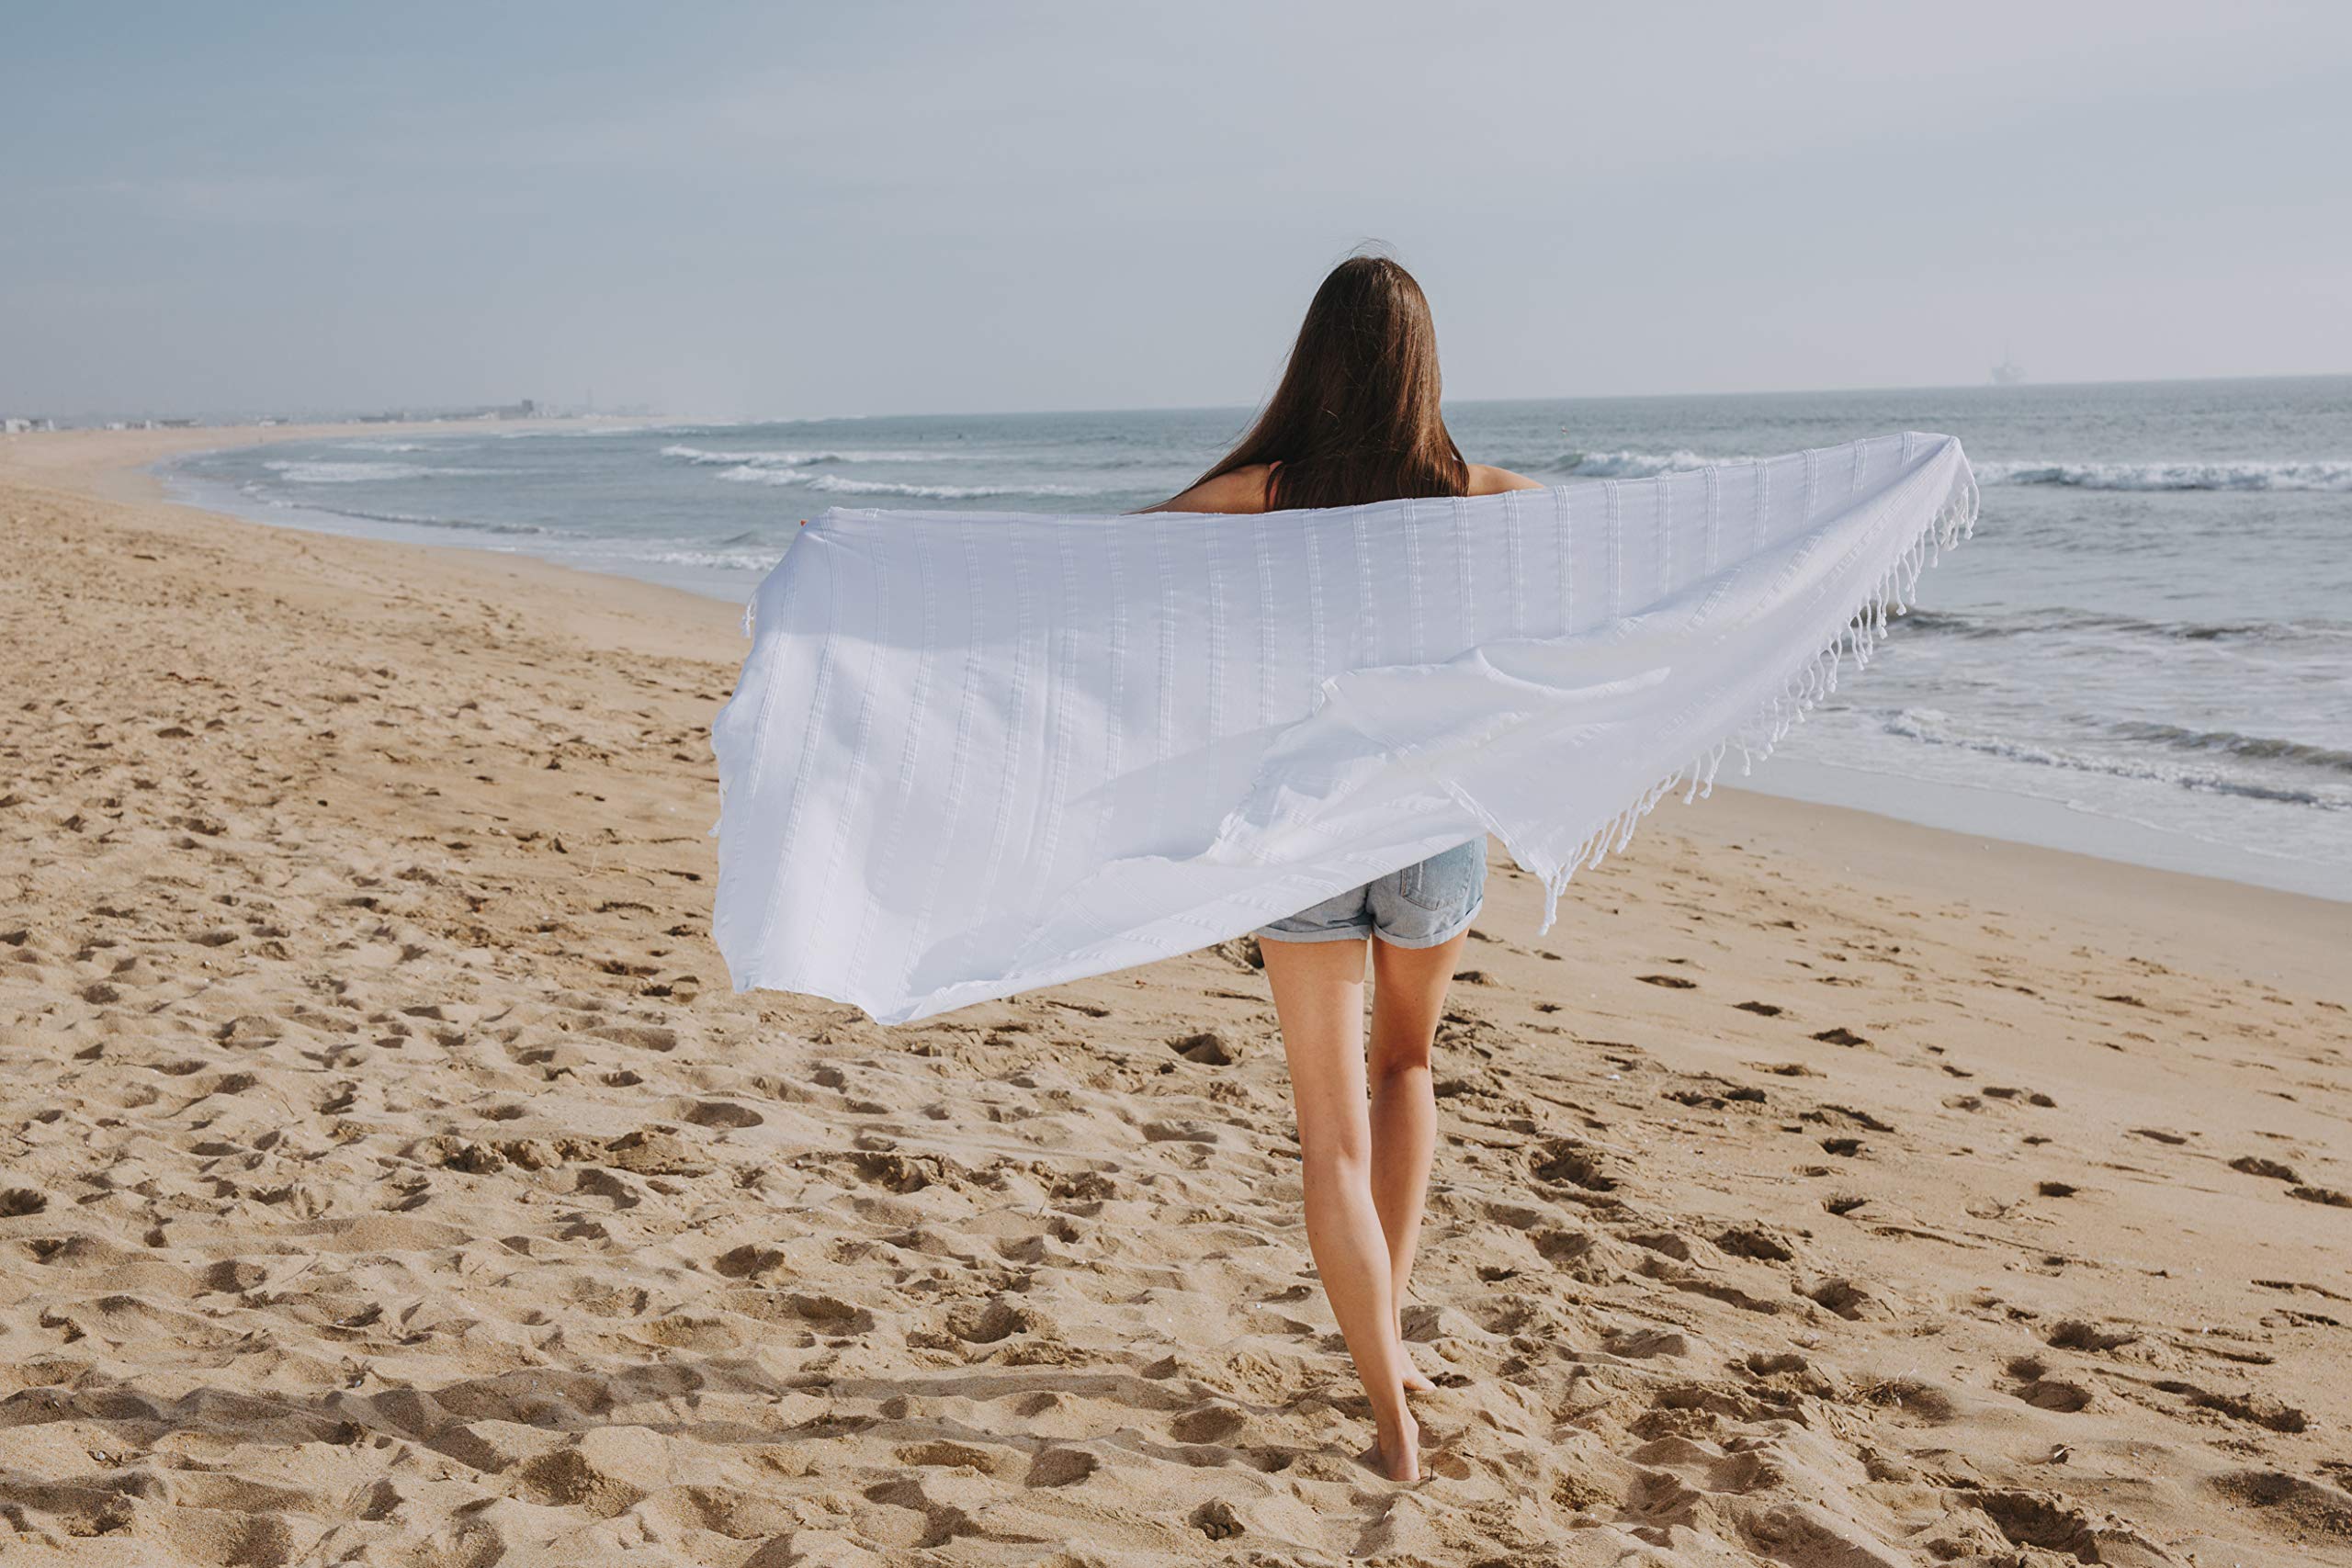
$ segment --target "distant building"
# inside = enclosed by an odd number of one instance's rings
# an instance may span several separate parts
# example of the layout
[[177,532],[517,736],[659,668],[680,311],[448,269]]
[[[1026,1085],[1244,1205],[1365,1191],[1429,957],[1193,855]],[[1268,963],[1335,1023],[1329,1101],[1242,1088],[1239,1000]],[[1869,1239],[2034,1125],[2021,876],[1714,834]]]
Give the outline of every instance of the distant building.
[[0,418],[0,433],[14,434],[29,432],[32,428],[32,423],[29,419],[15,417]]

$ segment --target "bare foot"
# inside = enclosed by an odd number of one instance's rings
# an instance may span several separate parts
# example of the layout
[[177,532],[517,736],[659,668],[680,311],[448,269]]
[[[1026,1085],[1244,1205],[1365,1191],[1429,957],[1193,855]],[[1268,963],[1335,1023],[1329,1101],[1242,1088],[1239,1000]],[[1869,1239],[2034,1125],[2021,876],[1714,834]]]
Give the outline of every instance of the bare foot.
[[1389,1481],[1406,1484],[1417,1484],[1420,1478],[1418,1452],[1419,1438],[1418,1425],[1410,1415],[1400,1410],[1394,1428],[1385,1423],[1377,1425],[1377,1449],[1366,1458]]

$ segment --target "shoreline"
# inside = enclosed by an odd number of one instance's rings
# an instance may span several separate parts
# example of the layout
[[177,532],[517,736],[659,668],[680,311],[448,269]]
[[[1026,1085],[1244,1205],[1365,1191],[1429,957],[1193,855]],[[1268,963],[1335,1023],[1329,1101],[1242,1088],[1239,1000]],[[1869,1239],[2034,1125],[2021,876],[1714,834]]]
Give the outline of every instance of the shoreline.
[[[2266,951],[2283,957],[2296,977],[2313,982],[2335,976],[2334,953],[2352,949],[2352,891],[2335,899],[2221,874],[2086,852],[2029,838],[2008,838],[1918,821],[1827,797],[1719,783],[1711,799],[1686,807],[1670,793],[1640,829],[1690,828],[1713,807],[1738,814],[1724,839],[1767,834],[1778,843],[1816,845],[1840,835],[1922,881],[1969,875],[1972,866],[1991,867],[2010,897],[2048,898],[2085,920],[2109,911],[2129,924],[2132,911],[2152,901],[2229,912],[2233,921],[2281,926],[2231,950],[2232,960],[2251,969],[2266,962]],[[730,671],[750,646],[740,631],[741,603],[680,586],[549,560],[523,548],[500,549],[457,542],[422,542],[305,528],[226,512],[175,497],[157,465],[220,447],[198,442],[162,455],[122,458],[105,454],[55,469],[96,497],[137,495],[238,526],[356,543],[428,558],[452,571],[571,584],[578,594],[678,615],[682,629],[722,637],[735,650],[727,660]],[[274,428],[251,446],[370,433],[380,426],[354,424]],[[196,436],[209,433],[185,430],[74,434]],[[458,434],[474,427],[466,423],[444,423],[426,431]],[[506,426],[564,428],[580,422],[510,422]],[[1767,759],[1758,771],[1792,766],[1789,759]],[[5,451],[0,451],[0,485],[11,478]],[[1849,772],[1827,764],[1794,763],[1798,768]],[[2306,931],[2319,939],[2309,948],[2295,936]],[[2045,865],[2048,886],[2030,868]]]
[[[1973,838],[1984,838],[2337,902],[2352,903],[2352,880],[2329,868],[2222,842],[2178,828],[2162,827],[2120,812],[2086,808],[2064,797],[2029,789],[1940,783],[1917,774],[1784,755],[1761,762],[1758,773],[1734,786],[1747,793],[1870,815]],[[169,472],[169,465],[221,447],[198,443],[140,465],[156,482],[155,493],[201,511],[260,525],[509,558],[531,558],[598,578],[646,583],[741,607],[758,579],[710,569],[629,567],[566,559],[560,550],[525,544],[500,546],[468,537],[460,525],[360,520],[329,510],[246,505],[223,483]],[[381,430],[363,425],[275,428],[243,446],[265,446]],[[483,427],[475,421],[411,426],[425,435],[477,433]],[[588,428],[589,421],[505,422],[503,429]],[[615,428],[647,428],[643,421],[599,421]]]
[[0,442],[0,652],[17,677],[0,710],[0,1556],[79,1567],[447,1556],[603,1562],[649,1551],[682,1563],[1178,1565],[1223,1551],[1288,1562],[1879,1564],[2079,1559],[2150,1568],[2352,1563],[2352,907],[1736,792],[1653,813],[1626,851],[1574,880],[1546,936],[1533,880],[1498,865],[1450,1000],[1434,1062],[1440,1150],[1404,1333],[1440,1388],[1416,1399],[1428,1482],[1404,1492],[1356,1461],[1372,1434],[1305,1246],[1287,1073],[1264,978],[1228,947],[883,1030],[846,1007],[770,992],[731,995],[707,936],[715,797],[706,732],[747,646],[722,602],[537,561],[277,529],[154,500],[152,440]]

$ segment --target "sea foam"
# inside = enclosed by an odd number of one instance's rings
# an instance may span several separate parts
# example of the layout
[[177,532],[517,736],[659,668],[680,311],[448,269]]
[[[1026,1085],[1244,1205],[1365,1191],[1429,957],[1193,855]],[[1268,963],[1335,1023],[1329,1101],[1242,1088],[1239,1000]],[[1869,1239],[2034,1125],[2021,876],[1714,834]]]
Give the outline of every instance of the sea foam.
[[747,451],[723,451],[673,444],[662,449],[662,456],[697,465],[731,465],[754,467],[796,468],[834,463],[896,463],[954,460],[959,454],[935,452],[829,450],[805,452],[784,450]]

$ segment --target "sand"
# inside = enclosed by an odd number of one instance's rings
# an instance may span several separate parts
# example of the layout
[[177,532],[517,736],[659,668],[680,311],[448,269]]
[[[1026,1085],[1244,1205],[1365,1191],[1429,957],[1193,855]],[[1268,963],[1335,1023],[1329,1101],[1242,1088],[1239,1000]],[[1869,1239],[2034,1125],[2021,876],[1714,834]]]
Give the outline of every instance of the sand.
[[517,559],[277,532],[164,503],[130,467],[220,432],[18,437],[0,458],[0,1562],[85,1563],[1308,1564],[2352,1563],[2351,907],[1962,838],[1746,794],[1660,809],[1626,856],[1579,880],[1544,938],[1533,883],[1498,869],[1440,1041],[1442,1139],[1408,1335],[1442,1387],[1418,1400],[1430,1480],[1398,1489],[1360,1464],[1371,1423],[1308,1267],[1280,1048],[1263,981],[1239,945],[888,1031],[836,1004],[729,990],[707,933],[715,800],[705,731],[744,648],[725,605]]

